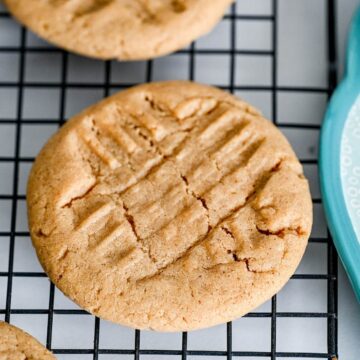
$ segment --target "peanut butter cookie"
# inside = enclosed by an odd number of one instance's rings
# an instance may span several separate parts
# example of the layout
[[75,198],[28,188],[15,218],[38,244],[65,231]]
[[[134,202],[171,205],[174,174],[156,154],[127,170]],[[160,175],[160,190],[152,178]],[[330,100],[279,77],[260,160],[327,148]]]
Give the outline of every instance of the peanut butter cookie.
[[192,41],[208,32],[221,18],[228,6],[234,0],[67,0],[5,0],[8,9],[18,20],[40,36],[48,41],[73,52],[96,58],[130,60],[147,59],[156,57],[170,53],[186,46]]
[[44,347],[35,339],[31,336],[18,328],[7,323],[0,321],[0,359],[5,360],[55,360],[56,358]]
[[35,161],[28,184],[28,210],[31,236],[39,258],[50,278],[64,293],[89,312],[118,323],[142,329],[147,328],[163,331],[191,330],[229,321],[250,311],[279,291],[294,272],[305,250],[312,223],[312,204],[307,180],[303,176],[302,167],[286,139],[274,125],[247,103],[219,89],[190,82],[173,81],[141,85],[114,95],[87,109],[67,122],[48,142]]

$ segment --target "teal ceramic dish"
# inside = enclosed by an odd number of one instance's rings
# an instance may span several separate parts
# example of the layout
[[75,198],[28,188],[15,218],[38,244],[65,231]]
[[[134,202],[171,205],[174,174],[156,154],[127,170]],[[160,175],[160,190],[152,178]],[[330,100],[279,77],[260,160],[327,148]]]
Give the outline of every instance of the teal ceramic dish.
[[360,303],[360,8],[358,8],[351,25],[348,44],[346,69],[344,78],[334,93],[327,109],[321,130],[319,162],[320,182],[326,216],[331,234],[340,257],[348,274],[357,298]]

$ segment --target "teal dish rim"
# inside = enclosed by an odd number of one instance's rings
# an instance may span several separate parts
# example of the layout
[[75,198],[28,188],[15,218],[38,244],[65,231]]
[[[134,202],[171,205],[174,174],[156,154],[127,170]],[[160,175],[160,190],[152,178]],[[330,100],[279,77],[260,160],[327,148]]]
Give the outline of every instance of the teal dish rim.
[[323,200],[325,214],[333,240],[343,264],[348,274],[357,298],[360,303],[360,239],[357,239],[346,205],[341,180],[341,165],[340,161],[341,151],[341,143],[344,127],[351,109],[360,95],[360,6],[354,15],[349,35],[345,76],[340,84],[337,88],[332,96],[325,115],[320,134],[319,163],[320,184]]

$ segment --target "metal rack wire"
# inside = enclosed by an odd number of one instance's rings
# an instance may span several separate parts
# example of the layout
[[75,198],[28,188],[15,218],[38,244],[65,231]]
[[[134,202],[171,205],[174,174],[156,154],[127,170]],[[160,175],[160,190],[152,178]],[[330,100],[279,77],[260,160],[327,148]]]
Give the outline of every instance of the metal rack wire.
[[[12,307],[12,293],[14,279],[18,277],[27,278],[36,278],[47,277],[43,272],[20,272],[14,270],[15,239],[20,236],[29,237],[28,231],[17,231],[18,202],[26,200],[24,195],[19,194],[19,174],[20,164],[33,162],[34,157],[22,156],[20,149],[22,135],[22,124],[41,126],[45,124],[56,124],[60,126],[65,122],[66,91],[72,88],[103,89],[103,96],[107,96],[112,89],[126,88],[135,84],[129,83],[115,83],[111,81],[112,62],[103,62],[104,70],[103,83],[89,82],[72,82],[68,81],[69,54],[57,48],[27,45],[27,30],[21,27],[20,46],[0,46],[0,54],[19,53],[18,81],[0,81],[0,88],[12,88],[17,90],[17,106],[15,119],[1,117],[0,124],[15,124],[15,146],[13,156],[0,156],[0,163],[13,163],[13,178],[11,194],[0,194],[0,200],[7,200],[11,202],[11,218],[9,231],[0,231],[0,238],[9,238],[8,270],[0,273],[0,278],[6,278],[6,299],[5,308],[0,308],[0,315],[3,314],[6,321],[10,321],[13,314],[47,315],[46,338],[46,346],[57,354],[90,354],[95,359],[104,354],[112,354],[120,356],[131,355],[136,360],[145,355],[166,355],[171,359],[173,355],[184,360],[194,356],[203,356],[211,358],[216,356],[228,359],[243,357],[267,358],[273,360],[277,358],[324,358],[333,360],[337,358],[337,258],[329,233],[327,238],[310,238],[311,243],[325,243],[327,247],[327,274],[295,274],[292,279],[322,280],[327,282],[327,312],[277,312],[277,299],[275,295],[271,302],[271,312],[254,312],[245,316],[252,318],[269,318],[271,322],[271,346],[269,351],[234,351],[233,346],[233,331],[232,322],[226,325],[226,351],[188,349],[188,334],[183,332],[181,349],[162,350],[141,348],[141,331],[135,330],[134,348],[120,349],[105,349],[100,347],[100,320],[94,317],[93,347],[88,349],[59,349],[53,347],[53,320],[55,315],[88,314],[81,310],[54,309],[55,288],[51,283],[50,288],[48,309],[21,309]],[[223,21],[230,21],[230,49],[198,49],[196,43],[178,53],[189,57],[188,79],[195,80],[195,64],[197,55],[217,55],[225,54],[230,56],[229,77],[229,85],[222,87],[231,92],[242,90],[257,92],[268,90],[271,94],[272,116],[273,122],[281,128],[319,129],[319,125],[302,123],[283,124],[278,121],[277,96],[278,92],[313,93],[321,93],[330,96],[336,84],[335,4],[335,0],[326,0],[328,83],[328,87],[301,87],[279,86],[277,82],[278,61],[277,34],[278,28],[277,0],[271,0],[272,15],[243,15],[237,13],[236,4],[232,5],[230,13],[225,16]],[[327,322],[327,352],[318,353],[300,352],[278,352],[277,347],[277,322],[278,318],[325,318]],[[23,119],[24,93],[25,88],[59,89],[59,109],[57,118],[49,119]],[[267,56],[271,58],[271,85],[238,86],[235,81],[236,55]],[[43,82],[25,81],[26,56],[31,53],[43,53],[53,52],[61,54],[61,71],[60,82]],[[251,22],[254,21],[265,21],[271,23],[272,41],[272,50],[239,50],[236,45],[237,27],[240,22]],[[151,81],[153,77],[153,62],[149,60],[146,64],[146,75],[144,81]],[[302,159],[302,164],[316,164],[317,160],[309,159]],[[0,22],[10,16],[5,10],[0,15]],[[313,203],[321,203],[321,199],[315,198]]]

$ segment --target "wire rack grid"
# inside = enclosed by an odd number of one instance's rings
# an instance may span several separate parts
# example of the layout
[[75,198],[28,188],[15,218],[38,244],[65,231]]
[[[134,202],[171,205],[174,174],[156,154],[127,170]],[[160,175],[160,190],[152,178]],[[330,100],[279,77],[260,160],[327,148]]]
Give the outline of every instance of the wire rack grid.
[[[322,105],[314,122],[304,114],[303,121],[283,122],[280,105],[283,97],[289,96],[286,101],[303,96],[311,100],[320,95],[324,104],[336,85],[335,0],[308,1],[307,10],[317,3],[323,13],[326,38],[324,54],[326,82],[321,86],[279,84],[280,61],[279,50],[281,0],[237,0],[211,35],[170,56],[152,61],[133,63],[91,61],[67,53],[41,41],[11,18],[5,8],[0,6],[0,252],[0,319],[19,325],[35,335],[61,359],[208,359],[233,359],[320,358],[337,359],[337,257],[327,229],[320,235],[313,231],[309,247],[313,248],[312,262],[314,271],[297,271],[283,291],[262,307],[232,323],[199,332],[176,334],[160,334],[122,328],[95,318],[71,303],[50,283],[35,259],[26,225],[25,202],[25,186],[27,174],[37,152],[47,138],[73,114],[85,106],[111,93],[145,81],[179,78],[208,82],[258,103],[277,126],[295,142],[295,147],[309,177],[316,178],[317,159],[310,145],[310,157],[301,148],[304,136],[316,139],[320,126]],[[261,26],[270,45],[264,45],[262,38],[258,47],[246,41],[247,31],[254,32],[257,26]],[[296,298],[308,288],[313,289],[307,295],[307,303],[294,310],[292,306]],[[270,69],[263,75],[262,64],[257,68],[261,79],[252,81],[251,75],[258,60]],[[323,302],[321,306],[310,307],[317,290],[321,292]],[[317,189],[313,193],[314,208],[321,208],[321,197]],[[320,339],[310,346],[306,332],[316,338],[312,331],[320,333]],[[216,37],[215,45],[206,41],[208,37]],[[315,211],[315,224],[321,216],[319,211]],[[305,347],[298,349],[297,342],[302,342]],[[306,25],[306,16],[298,15]],[[322,261],[326,265],[315,267]],[[321,321],[320,327],[313,321]]]

